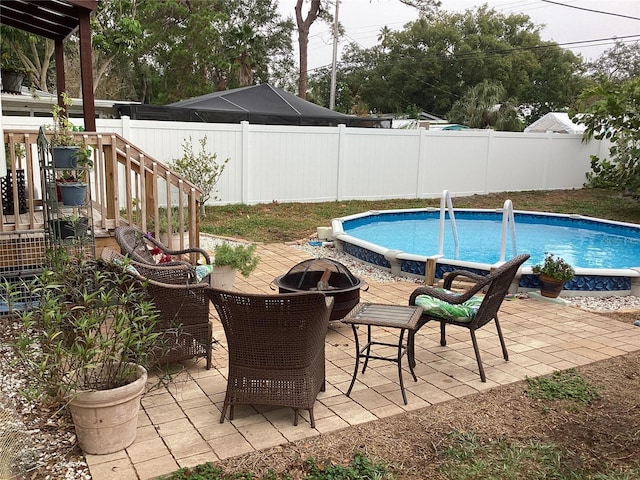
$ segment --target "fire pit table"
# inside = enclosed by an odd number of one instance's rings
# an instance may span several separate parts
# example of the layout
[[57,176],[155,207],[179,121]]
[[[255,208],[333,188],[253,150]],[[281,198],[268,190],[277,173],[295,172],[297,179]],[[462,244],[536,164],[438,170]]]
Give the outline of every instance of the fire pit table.
[[365,290],[369,287],[362,279],[352,274],[343,264],[328,258],[318,258],[301,262],[290,269],[286,274],[276,277],[274,281],[278,288],[280,293],[291,293],[311,291],[320,291],[326,295],[334,298],[334,305],[330,317],[330,321],[342,320],[360,301],[360,288]]

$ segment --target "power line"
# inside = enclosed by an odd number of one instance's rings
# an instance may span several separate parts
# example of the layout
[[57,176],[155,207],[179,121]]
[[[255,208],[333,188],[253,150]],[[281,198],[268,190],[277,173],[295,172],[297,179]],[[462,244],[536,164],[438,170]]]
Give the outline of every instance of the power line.
[[616,13],[596,10],[578,6],[565,4],[558,2],[550,0],[541,0],[543,2],[574,9],[596,13],[605,15],[609,15],[617,17],[635,20],[640,20],[640,18]]

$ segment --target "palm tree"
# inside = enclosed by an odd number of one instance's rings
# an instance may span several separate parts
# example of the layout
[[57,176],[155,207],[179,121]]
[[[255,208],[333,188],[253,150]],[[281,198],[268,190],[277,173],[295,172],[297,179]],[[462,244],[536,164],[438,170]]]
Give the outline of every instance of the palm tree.
[[515,103],[512,99],[508,99],[506,91],[501,83],[495,83],[486,80],[470,88],[453,106],[447,116],[450,122],[460,123],[472,128],[494,128],[498,130],[521,131],[522,126]]

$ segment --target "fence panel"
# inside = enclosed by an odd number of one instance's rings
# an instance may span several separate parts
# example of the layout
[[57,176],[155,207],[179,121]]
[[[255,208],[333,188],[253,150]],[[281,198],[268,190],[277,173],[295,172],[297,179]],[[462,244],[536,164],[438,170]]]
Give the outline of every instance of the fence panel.
[[[216,153],[219,160],[230,159],[218,185],[218,199],[210,204],[290,202],[315,202],[347,199],[434,198],[446,189],[456,196],[506,191],[578,188],[583,186],[586,172],[590,170],[590,154],[607,154],[600,141],[594,140],[585,145],[580,135],[495,132],[489,130],[443,131],[348,128],[344,127],[304,127],[265,125],[189,123],[131,120],[125,117],[121,119],[96,119],[99,132],[118,132],[150,156],[166,164],[181,156],[183,142],[190,138],[196,154],[200,149],[199,139],[207,136],[207,151]],[[2,125],[7,129],[30,128],[36,131],[42,122],[42,118],[4,116]]]

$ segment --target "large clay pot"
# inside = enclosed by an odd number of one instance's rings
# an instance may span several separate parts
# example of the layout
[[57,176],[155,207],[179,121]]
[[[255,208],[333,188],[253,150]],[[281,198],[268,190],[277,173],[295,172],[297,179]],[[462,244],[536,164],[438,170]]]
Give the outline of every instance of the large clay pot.
[[214,266],[212,273],[210,275],[210,285],[214,288],[228,290],[232,288],[234,283],[236,274],[236,270],[230,267],[226,266]]
[[147,371],[141,366],[137,366],[137,379],[132,383],[113,389],[80,393],[69,402],[69,408],[72,415],[79,447],[87,454],[108,454],[123,450],[132,444],[136,438],[137,422],[141,397],[145,389],[147,378]]
[[552,278],[545,275],[540,275],[539,277],[540,291],[541,295],[548,298],[557,298],[560,294],[564,286],[565,281],[560,281]]

